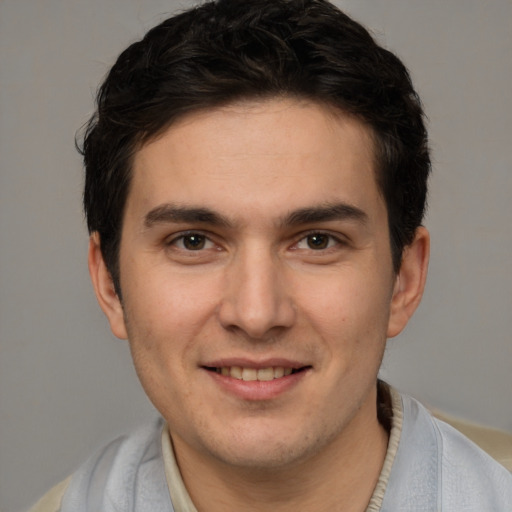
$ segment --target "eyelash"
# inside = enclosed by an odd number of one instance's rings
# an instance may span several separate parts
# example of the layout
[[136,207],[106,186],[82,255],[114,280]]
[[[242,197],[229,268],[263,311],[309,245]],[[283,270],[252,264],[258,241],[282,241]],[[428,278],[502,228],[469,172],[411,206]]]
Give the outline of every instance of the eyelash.
[[327,238],[327,247],[320,247],[314,248],[309,246],[304,250],[311,250],[315,252],[321,252],[326,250],[331,249],[336,246],[345,245],[345,243],[342,239],[327,232],[323,231],[314,230],[304,234],[301,237],[294,245],[297,250],[303,250],[297,246],[302,242],[308,243],[308,239],[315,236]]
[[[166,246],[177,246],[180,241],[183,243],[189,237],[197,237],[202,239],[205,244],[215,244],[208,235],[199,231],[188,231],[175,236],[170,240],[166,242]],[[195,250],[193,249],[189,249],[185,247],[179,247],[179,249],[184,251],[191,252],[200,252],[204,247]]]

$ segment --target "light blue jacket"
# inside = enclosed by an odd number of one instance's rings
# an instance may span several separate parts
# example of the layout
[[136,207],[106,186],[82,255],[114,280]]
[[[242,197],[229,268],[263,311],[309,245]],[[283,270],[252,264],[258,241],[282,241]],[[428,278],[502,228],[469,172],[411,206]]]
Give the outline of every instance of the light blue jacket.
[[[381,512],[512,512],[512,476],[509,472],[452,427],[433,418],[423,406],[410,397],[402,394],[403,416],[403,426],[399,444],[384,497]],[[160,420],[128,436],[122,437],[114,441],[93,457],[75,473],[64,495],[61,512],[173,512],[166,479],[161,444],[162,421]]]
[[383,502],[380,512],[512,512],[512,474],[454,428],[432,417],[428,411],[417,401],[406,395],[402,395],[403,415],[403,423],[400,441],[391,472]]

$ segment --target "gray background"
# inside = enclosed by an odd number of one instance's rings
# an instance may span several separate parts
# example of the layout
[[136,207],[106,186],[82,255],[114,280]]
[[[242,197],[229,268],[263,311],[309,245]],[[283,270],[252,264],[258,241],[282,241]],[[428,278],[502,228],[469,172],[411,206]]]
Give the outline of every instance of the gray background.
[[[137,383],[125,342],[114,339],[94,299],[86,268],[87,237],[80,206],[82,177],[81,162],[74,149],[74,134],[91,113],[96,85],[121,50],[174,9],[190,5],[187,1],[137,0],[0,0],[0,503],[3,512],[27,506],[45,490],[68,474],[93,448],[155,413]],[[389,381],[426,402],[464,418],[512,431],[512,346],[511,342],[512,318],[512,99],[512,2],[508,0],[351,0],[337,3],[372,29],[375,35],[408,63],[429,115],[435,172],[431,184],[430,211],[426,222],[433,236],[430,278],[422,306],[404,334],[390,342],[382,373]]]

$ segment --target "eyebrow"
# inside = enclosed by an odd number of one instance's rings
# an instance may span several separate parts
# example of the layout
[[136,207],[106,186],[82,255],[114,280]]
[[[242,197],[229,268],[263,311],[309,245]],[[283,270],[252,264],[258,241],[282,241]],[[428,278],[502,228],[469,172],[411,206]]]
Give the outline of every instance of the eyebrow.
[[296,210],[287,215],[282,222],[282,225],[287,225],[291,226],[321,222],[340,220],[353,220],[363,224],[368,223],[368,215],[361,209],[351,205],[342,202],[340,203],[330,203],[315,207],[308,207]]
[[180,206],[172,204],[165,204],[157,207],[148,212],[144,219],[144,226],[151,229],[155,224],[172,223],[200,223],[209,224],[215,226],[220,226],[227,227],[231,226],[231,222],[225,217],[207,208],[199,207]]

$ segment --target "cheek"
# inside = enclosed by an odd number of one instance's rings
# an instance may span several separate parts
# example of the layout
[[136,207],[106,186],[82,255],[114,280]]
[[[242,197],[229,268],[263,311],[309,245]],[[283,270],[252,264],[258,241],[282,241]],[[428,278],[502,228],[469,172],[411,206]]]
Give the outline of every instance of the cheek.
[[381,280],[374,273],[366,272],[344,272],[340,271],[325,279],[321,286],[313,282],[308,283],[304,281],[304,286],[300,287],[300,306],[308,320],[319,334],[336,349],[341,345],[346,351],[351,345],[355,347],[365,343],[381,342],[385,338],[389,316],[390,294],[388,283]]
[[134,284],[126,301],[128,321],[132,328],[145,338],[178,336],[183,339],[194,333],[204,322],[206,317],[212,314],[215,309],[219,286],[215,279],[206,279],[199,276],[189,276],[160,272],[153,276],[149,273],[139,273],[146,278]]
[[301,292],[302,302],[307,304],[308,309],[317,311],[318,316],[326,319],[335,317],[339,320],[345,320],[351,318],[376,316],[377,310],[386,309],[390,301],[388,287],[368,275],[356,276],[341,273],[327,277],[321,285],[314,282],[305,284]]
[[134,283],[125,295],[125,315],[130,347],[136,371],[146,392],[160,412],[167,402],[160,397],[172,396],[174,400],[180,400],[175,391],[181,387],[176,384],[185,379],[193,359],[193,353],[197,348],[197,340],[204,339],[208,332],[208,326],[216,306],[211,298],[216,296],[211,287],[205,286],[204,280],[195,280],[196,282],[176,276],[172,279],[164,277],[154,279],[146,273],[147,278]]

